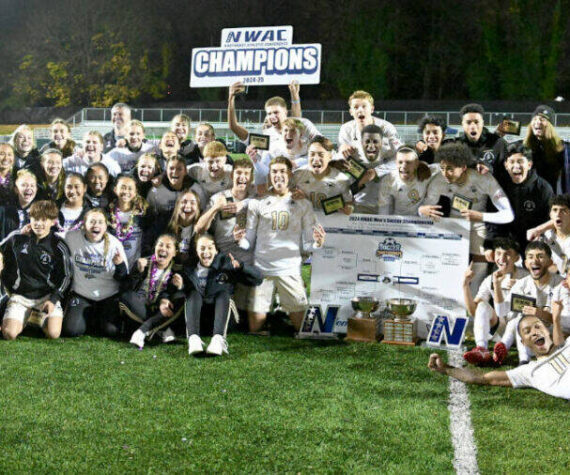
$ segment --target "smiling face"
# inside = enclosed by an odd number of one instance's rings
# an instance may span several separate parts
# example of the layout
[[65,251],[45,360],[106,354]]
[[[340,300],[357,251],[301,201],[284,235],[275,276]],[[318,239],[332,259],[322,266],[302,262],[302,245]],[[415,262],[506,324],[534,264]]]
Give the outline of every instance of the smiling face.
[[185,192],[179,199],[178,214],[178,218],[185,222],[190,222],[194,221],[197,217],[199,212],[199,204],[197,199],[195,195],[191,192]]
[[504,274],[509,273],[513,274],[515,263],[519,259],[519,254],[513,249],[504,249],[499,247],[494,249],[494,259],[495,263],[500,271]]
[[149,157],[143,157],[138,161],[137,166],[137,174],[140,181],[144,183],[150,181],[154,177],[156,168],[156,164],[155,160]]
[[224,174],[224,166],[226,163],[226,156],[210,157],[206,157],[204,158],[209,174],[210,178],[215,179],[220,179]]
[[61,123],[57,123],[51,126],[51,136],[52,140],[55,144],[58,149],[61,149],[65,146],[70,135],[70,131],[66,125]]
[[565,233],[570,231],[570,210],[567,206],[563,205],[552,205],[550,211],[549,216],[552,221],[556,230]]
[[62,169],[62,158],[60,154],[54,153],[50,153],[42,156],[41,163],[42,168],[44,171],[46,176],[50,182],[56,179],[59,175]]
[[233,186],[233,190],[237,192],[245,192],[252,180],[252,172],[251,168],[245,167],[235,167],[232,172]]
[[444,161],[440,161],[440,166],[441,172],[443,176],[447,183],[458,183],[462,181],[466,172],[467,168],[466,166],[458,166],[448,163]]
[[532,167],[532,162],[527,159],[522,153],[511,154],[506,160],[505,163],[505,167],[513,183],[518,184],[523,183],[527,178],[530,171]]
[[177,136],[174,132],[166,132],[162,137],[160,142],[159,147],[165,157],[170,157],[176,155],[180,149],[180,142]]
[[530,126],[531,124],[531,130],[534,135],[538,140],[542,140],[544,138],[548,121],[546,118],[540,115],[535,115],[532,120]]
[[396,156],[396,165],[400,178],[404,182],[409,182],[413,181],[416,177],[416,172],[419,165],[419,162],[417,154],[413,152],[398,152]]
[[131,113],[130,109],[125,108],[121,107],[117,107],[112,109],[112,116],[111,120],[116,133],[120,133],[122,130],[131,119]]
[[538,356],[543,356],[548,355],[553,347],[553,342],[550,333],[543,322],[538,317],[532,316],[523,317],[519,323],[519,331],[523,344],[534,352]]
[[73,206],[74,205],[80,206],[83,202],[83,198],[86,191],[86,186],[79,177],[71,175],[65,180],[64,191],[67,203]]
[[216,248],[215,243],[209,236],[204,236],[199,238],[196,244],[196,249],[198,257],[202,266],[209,268],[218,252]]
[[98,136],[90,134],[85,134],[83,142],[83,149],[85,158],[90,162],[98,161],[101,157],[101,154],[103,150],[103,144]]
[[107,229],[107,224],[105,216],[100,212],[98,211],[96,212],[87,213],[84,223],[84,227],[86,236],[89,241],[94,242],[98,242],[102,240]]
[[170,263],[176,254],[177,246],[176,242],[174,238],[170,236],[160,236],[155,245],[154,255],[159,268],[166,268]]
[[12,147],[6,144],[0,144],[0,172],[9,172],[13,169],[15,159],[14,154]]
[[282,124],[286,119],[288,114],[287,109],[279,105],[270,105],[265,107],[266,119],[271,125],[277,129],[281,128]]
[[473,142],[477,142],[481,136],[483,129],[484,123],[482,115],[479,113],[474,112],[470,112],[463,115],[462,120],[462,126],[465,134],[469,141]]
[[196,130],[195,140],[201,150],[209,143],[215,140],[215,135],[209,127],[205,125],[199,125]]
[[126,205],[131,203],[137,195],[136,183],[134,179],[130,177],[121,177],[117,182],[114,188],[114,192],[118,199],[120,205]]
[[366,157],[369,162],[374,162],[379,158],[382,148],[382,138],[381,134],[377,133],[364,133],[362,136],[362,146]]
[[293,151],[297,149],[301,146],[301,135],[299,131],[296,127],[293,127],[286,125],[282,129],[282,136],[285,142],[286,148],[289,151]]
[[107,173],[102,169],[98,167],[95,167],[89,171],[86,178],[88,186],[89,191],[95,196],[100,196],[104,191],[108,183],[109,177]]
[[50,230],[54,223],[54,221],[48,218],[35,218],[30,215],[30,222],[32,231],[38,239],[42,239],[49,235]]
[[526,252],[525,259],[525,266],[535,281],[538,281],[547,274],[549,268],[552,264],[552,259],[548,256],[544,250],[538,249],[531,249]]
[[357,123],[361,128],[371,123],[372,119],[372,114],[374,110],[374,106],[366,99],[352,99],[349,110],[350,114]]
[[138,150],[141,148],[145,135],[143,128],[138,125],[131,125],[128,130],[127,137],[128,143],[130,148],[134,150]]
[[429,148],[435,151],[439,148],[443,139],[444,135],[441,127],[433,124],[426,124],[422,132],[423,139]]
[[28,154],[33,148],[33,135],[30,130],[24,129],[16,134],[14,138],[14,145],[18,153],[24,156]]
[[176,118],[174,119],[171,126],[171,131],[175,133],[175,134],[181,143],[188,137],[190,130],[189,123],[184,120],[180,120]]
[[322,144],[318,143],[313,143],[309,146],[308,155],[309,168],[312,173],[318,176],[326,173],[331,159],[331,153],[324,148]]
[[270,171],[269,173],[271,185],[272,185],[275,193],[279,195],[285,195],[289,190],[288,188],[290,176],[290,172],[286,164],[282,163],[275,163],[270,166]]
[[17,179],[15,183],[16,187],[16,192],[20,205],[24,208],[28,206],[35,199],[37,191],[37,182],[35,178],[31,176],[27,175],[23,175]]
[[183,185],[183,181],[186,175],[186,169],[185,165],[182,161],[178,160],[173,160],[168,162],[166,169],[167,178],[173,188],[180,189]]

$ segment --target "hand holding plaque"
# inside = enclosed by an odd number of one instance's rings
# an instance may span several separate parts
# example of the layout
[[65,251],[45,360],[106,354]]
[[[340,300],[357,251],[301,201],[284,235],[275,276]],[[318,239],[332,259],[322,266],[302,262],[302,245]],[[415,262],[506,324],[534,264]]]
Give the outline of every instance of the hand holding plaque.
[[351,157],[346,160],[348,167],[345,172],[347,173],[357,181],[361,180],[360,179],[366,171],[366,168],[354,158]]
[[254,147],[258,150],[269,150],[270,142],[270,136],[267,135],[250,133],[249,136],[249,144]]
[[451,209],[455,210],[459,212],[466,210],[470,210],[473,204],[473,200],[459,194],[454,194],[451,200]]
[[523,312],[523,308],[527,306],[532,307],[536,307],[536,298],[528,296],[516,294],[511,294],[511,311],[521,313]]
[[322,208],[325,215],[329,215],[336,212],[341,209],[345,208],[345,203],[342,195],[340,194],[322,200],[321,203]]

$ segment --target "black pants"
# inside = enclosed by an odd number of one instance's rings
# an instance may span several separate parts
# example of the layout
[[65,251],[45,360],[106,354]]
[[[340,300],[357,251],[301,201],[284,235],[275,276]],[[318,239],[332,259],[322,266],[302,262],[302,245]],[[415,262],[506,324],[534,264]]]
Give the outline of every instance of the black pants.
[[[212,328],[212,334],[224,335],[226,328],[228,317],[229,304],[231,296],[229,293],[222,292],[218,294],[210,301],[205,301],[204,297],[197,291],[193,289],[186,301],[185,308],[185,314],[187,333],[187,337],[194,334],[198,335],[208,333]],[[212,313],[213,315],[213,323],[212,320]]]
[[[144,295],[135,291],[129,291],[122,294],[119,301],[130,310],[129,311],[138,317],[143,322],[139,329],[145,333],[147,333],[164,323],[169,319],[163,316],[160,312],[157,305],[148,305]],[[179,310],[183,302],[173,302],[174,308],[174,315]],[[130,318],[132,316],[127,313]]]
[[94,334],[100,334],[113,337],[119,334],[118,294],[99,301],[91,300],[74,293],[70,293],[63,322],[62,331],[63,335],[70,337],[80,336],[88,332]]

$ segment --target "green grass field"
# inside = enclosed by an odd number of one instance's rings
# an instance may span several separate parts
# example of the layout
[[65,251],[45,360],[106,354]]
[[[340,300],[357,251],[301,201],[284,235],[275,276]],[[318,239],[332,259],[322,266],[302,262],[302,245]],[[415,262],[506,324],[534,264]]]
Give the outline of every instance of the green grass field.
[[[376,344],[329,343],[280,337],[256,337],[237,334],[229,336],[230,355],[222,358],[196,358],[187,356],[185,341],[172,345],[148,346],[141,352],[126,343],[90,337],[52,341],[29,336],[14,342],[0,341],[1,395],[0,438],[3,451],[0,463],[1,473],[31,472],[132,473],[452,473],[453,450],[449,436],[448,383],[445,377],[431,374],[425,365],[430,351],[420,348],[402,348]],[[481,473],[534,472],[562,473],[568,470],[568,403],[530,391],[515,391],[496,388],[470,388],[472,408]]]

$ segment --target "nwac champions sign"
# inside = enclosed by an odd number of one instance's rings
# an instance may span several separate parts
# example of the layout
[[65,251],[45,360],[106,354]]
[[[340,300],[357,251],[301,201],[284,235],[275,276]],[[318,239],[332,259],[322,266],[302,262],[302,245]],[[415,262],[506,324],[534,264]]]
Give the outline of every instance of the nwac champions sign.
[[285,85],[296,79],[300,84],[316,84],[320,83],[321,44],[292,44],[293,30],[292,26],[276,26],[274,27],[264,27],[232,28],[222,30],[221,47],[193,48],[192,53],[190,87],[227,87],[239,80],[246,85]]

